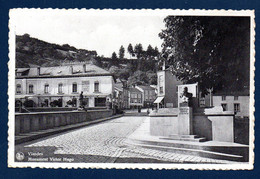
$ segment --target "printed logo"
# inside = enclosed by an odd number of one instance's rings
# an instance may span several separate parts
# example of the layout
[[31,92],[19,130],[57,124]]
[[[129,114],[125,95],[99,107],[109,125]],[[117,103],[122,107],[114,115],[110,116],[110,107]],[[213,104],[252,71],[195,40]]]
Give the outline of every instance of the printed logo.
[[17,153],[16,154],[16,159],[20,161],[24,160],[25,157],[24,154],[25,153],[19,152]]

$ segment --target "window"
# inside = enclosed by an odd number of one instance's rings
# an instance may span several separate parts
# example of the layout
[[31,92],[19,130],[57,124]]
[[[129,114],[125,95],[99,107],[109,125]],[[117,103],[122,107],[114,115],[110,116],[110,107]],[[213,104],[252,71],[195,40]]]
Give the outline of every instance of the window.
[[238,100],[238,96],[234,96],[234,100]]
[[234,106],[234,112],[240,112],[240,104],[239,103],[235,103]]
[[33,93],[33,85],[29,85],[29,93]]
[[77,83],[73,83],[72,86],[72,92],[75,92],[73,93],[77,92]]
[[137,98],[137,94],[131,94],[131,98]]
[[16,74],[18,77],[22,76],[22,74],[17,72]]
[[138,94],[138,98],[141,98],[142,97],[141,94]]
[[153,95],[153,91],[149,91],[149,95]]
[[16,93],[21,93],[21,86],[22,85],[18,84],[16,86]]
[[58,93],[62,93],[63,89],[61,88],[63,88],[63,84],[61,83],[59,84],[58,85]]
[[163,87],[160,87],[159,89],[160,93],[163,93]]
[[223,111],[227,111],[227,104],[221,104],[221,105],[223,109]]
[[99,92],[99,82],[95,82],[94,85],[94,92]]
[[45,84],[44,89],[44,93],[49,93],[49,84]]
[[200,99],[200,107],[205,107],[205,103],[206,105],[205,100],[205,99],[206,98],[202,97]]
[[222,96],[222,101],[225,101],[226,100],[226,96]]

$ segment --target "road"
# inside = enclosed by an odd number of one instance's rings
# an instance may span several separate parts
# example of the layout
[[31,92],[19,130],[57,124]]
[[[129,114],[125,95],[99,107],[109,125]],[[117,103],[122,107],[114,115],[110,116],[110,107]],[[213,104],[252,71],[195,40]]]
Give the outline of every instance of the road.
[[25,157],[24,161],[45,161],[44,158],[49,162],[53,161],[58,162],[83,162],[88,163],[92,162],[97,163],[181,163],[225,163],[225,161],[216,160],[182,154],[177,154],[149,149],[140,148],[132,146],[127,146],[124,142],[127,136],[133,133],[143,122],[148,117],[144,116],[137,117],[129,116],[126,116],[108,121],[85,127],[75,130],[53,136],[28,143],[17,145],[15,153],[20,152],[24,153]]

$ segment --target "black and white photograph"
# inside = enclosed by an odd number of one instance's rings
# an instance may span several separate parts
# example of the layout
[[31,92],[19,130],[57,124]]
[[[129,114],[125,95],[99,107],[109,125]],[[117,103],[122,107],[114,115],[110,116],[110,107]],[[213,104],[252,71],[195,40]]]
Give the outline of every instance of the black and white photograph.
[[8,83],[9,107],[8,166],[13,167],[75,168],[96,168],[183,169],[252,169],[254,161],[254,69],[254,38],[255,32],[254,11],[193,10],[96,10],[11,9],[10,13],[9,28],[9,79]]

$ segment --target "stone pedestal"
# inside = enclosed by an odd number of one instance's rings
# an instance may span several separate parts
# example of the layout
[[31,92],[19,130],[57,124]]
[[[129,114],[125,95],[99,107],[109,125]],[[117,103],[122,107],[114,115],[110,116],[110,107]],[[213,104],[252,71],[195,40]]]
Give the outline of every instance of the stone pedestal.
[[178,122],[178,134],[181,135],[191,135],[193,134],[192,117],[192,108],[190,107],[179,107]]

